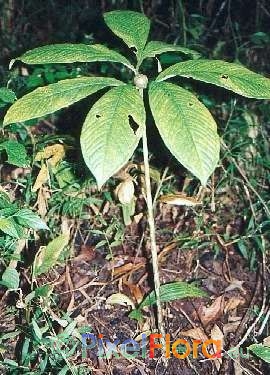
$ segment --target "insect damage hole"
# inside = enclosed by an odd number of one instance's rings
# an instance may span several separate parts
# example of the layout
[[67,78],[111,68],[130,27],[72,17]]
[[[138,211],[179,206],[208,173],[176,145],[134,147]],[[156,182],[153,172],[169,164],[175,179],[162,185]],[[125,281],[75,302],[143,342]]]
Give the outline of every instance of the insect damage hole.
[[227,74],[222,74],[221,77],[223,79],[228,79],[229,78]]
[[138,131],[139,126],[135,121],[131,115],[128,115],[128,118],[129,124],[135,135],[136,135],[137,129]]
[[100,114],[96,114],[96,119],[98,119],[102,116]]

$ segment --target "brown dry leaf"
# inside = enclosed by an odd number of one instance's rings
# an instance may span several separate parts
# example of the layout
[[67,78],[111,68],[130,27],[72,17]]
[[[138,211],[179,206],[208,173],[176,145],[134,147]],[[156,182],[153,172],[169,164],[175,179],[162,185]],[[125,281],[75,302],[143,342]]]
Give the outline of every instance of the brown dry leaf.
[[269,336],[264,339],[263,340],[263,344],[268,347],[270,347],[270,336]]
[[180,334],[185,337],[189,337],[195,340],[202,340],[203,342],[208,340],[208,338],[204,331],[199,327],[198,327],[185,331],[181,331]]
[[[222,344],[221,343],[221,347],[223,347],[224,335],[220,328],[215,324],[211,331],[211,339],[216,340],[220,340]],[[222,358],[216,358],[214,361],[215,367],[216,365],[217,370],[219,370],[222,362]],[[213,345],[214,353],[217,353],[218,348],[217,347],[214,343]]]
[[49,146],[45,147],[43,151],[38,152],[35,158],[35,162],[36,161],[48,160],[49,164],[54,167],[55,166],[64,158],[65,154],[65,149],[63,145],[61,144],[56,144]]
[[44,218],[46,215],[48,208],[48,198],[50,198],[50,196],[49,192],[42,188],[40,188],[38,192],[37,202],[36,203],[38,208],[38,212],[41,217]]
[[243,305],[245,303],[245,299],[241,297],[232,297],[227,301],[226,301],[224,309],[224,312],[227,313],[228,311],[236,309],[239,305]]
[[183,193],[177,193],[175,194],[164,195],[160,197],[159,196],[159,201],[163,203],[174,205],[187,206],[194,206],[202,203],[195,198],[193,197],[188,197]]
[[33,187],[32,190],[34,192],[38,191],[42,186],[42,185],[46,183],[49,178],[49,174],[47,166],[44,164],[43,164],[40,170]]
[[204,326],[206,326],[211,322],[215,321],[216,320],[221,316],[223,315],[225,302],[224,301],[224,295],[217,297],[215,301],[213,302],[211,306],[207,307],[203,306],[200,306],[198,312],[200,319]]
[[234,278],[232,278],[230,284],[225,290],[225,292],[231,291],[237,289],[239,289],[245,293],[246,292],[244,288],[243,287],[243,283],[245,282]]
[[135,306],[133,302],[129,297],[122,293],[117,293],[110,295],[106,300],[106,304],[109,305],[120,304],[118,305],[125,306],[131,306],[132,309],[135,309]]
[[225,337],[230,333],[235,332],[237,329],[241,321],[241,317],[238,317],[238,320],[233,322],[228,323],[223,326],[223,330]]
[[135,284],[133,284],[127,281],[125,276],[125,278],[123,278],[123,282],[129,289],[133,298],[135,299],[137,304],[140,304],[144,297],[139,285]]
[[74,260],[72,261],[92,261],[96,256],[95,248],[93,246],[87,245],[81,245],[80,251],[78,255],[72,259]]

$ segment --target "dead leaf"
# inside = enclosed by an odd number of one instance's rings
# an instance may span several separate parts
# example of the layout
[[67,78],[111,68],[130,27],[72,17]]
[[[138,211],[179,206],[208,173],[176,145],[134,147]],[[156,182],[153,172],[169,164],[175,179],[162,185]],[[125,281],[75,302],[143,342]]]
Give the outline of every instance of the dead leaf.
[[[221,347],[223,347],[224,335],[220,328],[215,324],[211,331],[211,339],[219,341],[221,341]],[[220,367],[222,363],[222,358],[216,358],[214,361],[214,363],[218,371],[219,371]],[[214,353],[218,353],[216,352],[220,349],[214,344],[213,345]]]
[[198,314],[203,325],[206,326],[211,322],[215,321],[220,317],[223,315],[225,302],[224,301],[224,295],[217,297],[215,301],[213,302],[211,306],[207,307],[203,306],[200,306],[198,310]]
[[117,293],[113,294],[107,298],[106,303],[110,305],[117,304],[124,306],[131,306],[133,310],[134,308],[135,310],[135,306],[133,302],[129,297],[124,294],[120,293]]
[[244,281],[240,281],[240,280],[232,278],[230,284],[225,290],[225,292],[231,291],[237,289],[239,289],[245,293],[246,292],[242,285],[243,285]]
[[45,147],[43,151],[41,151],[36,154],[35,161],[39,161],[48,160],[48,163],[52,166],[54,167],[55,166],[64,158],[65,154],[65,149],[63,145],[61,144],[56,144],[49,146]]
[[39,172],[33,187],[32,190],[34,192],[38,191],[43,185],[44,184],[48,181],[49,177],[49,172],[47,167],[46,164],[43,164]]
[[236,309],[239,305],[243,305],[245,302],[244,298],[240,297],[232,297],[225,303],[224,312],[227,313],[228,311]]
[[193,197],[188,197],[183,193],[175,193],[177,194],[172,194],[160,196],[158,200],[163,203],[174,205],[187,206],[195,206],[200,204],[202,203],[195,198]]
[[203,341],[203,342],[208,340],[208,338],[204,331],[199,327],[198,327],[185,331],[181,331],[180,334],[185,337],[189,337],[195,340],[199,340]]

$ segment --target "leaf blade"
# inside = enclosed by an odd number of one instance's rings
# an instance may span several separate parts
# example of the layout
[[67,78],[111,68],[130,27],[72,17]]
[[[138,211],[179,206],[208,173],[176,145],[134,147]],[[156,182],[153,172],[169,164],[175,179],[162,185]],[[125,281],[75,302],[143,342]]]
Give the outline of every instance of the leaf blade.
[[173,84],[164,82],[152,82],[150,86],[149,93],[150,106],[156,125],[163,140],[170,151],[182,165],[200,179],[202,186],[206,184],[207,180],[216,167],[219,157],[219,148],[220,150],[219,139],[216,130],[216,124],[210,113],[207,109],[193,94],[186,90]]
[[49,230],[49,229],[45,222],[35,213],[29,209],[25,208],[23,209],[22,209],[17,212],[13,216],[21,226],[23,226],[34,229],[35,230]]
[[116,10],[104,14],[104,18],[105,22],[110,29],[127,44],[129,48],[136,47],[138,55],[140,55],[147,41],[150,28],[150,22],[148,18],[142,14],[137,12],[131,11],[122,11]]
[[[99,188],[129,160],[138,144],[142,133],[142,128],[145,124],[145,113],[143,101],[138,92],[132,85],[126,85],[113,88],[94,104],[87,116],[82,129],[81,138],[81,148],[84,159],[88,167],[96,178]],[[132,129],[129,122],[132,118],[139,126],[135,133]]]
[[184,77],[191,78],[225,88],[238,94],[249,98],[268,99],[270,98],[270,79],[268,79],[259,74],[253,72],[241,65],[218,60],[191,60],[175,64],[161,72],[157,78],[157,81],[162,81],[178,75]]
[[117,63],[121,63],[134,71],[134,68],[128,60],[123,56],[117,52],[110,49],[100,44],[86,45],[88,44],[80,44],[64,43],[62,44],[57,44],[47,45],[40,47],[35,48],[24,53],[24,54],[12,61],[13,64],[15,60],[19,60],[27,64],[56,64],[60,63],[91,62],[96,62],[109,61]]
[[42,87],[38,88],[22,97],[22,98],[18,100],[10,107],[5,116],[3,124],[6,125],[17,122],[27,121],[27,120],[44,116],[66,107],[108,86],[116,86],[124,83],[113,78],[97,77],[83,77],[64,80]]
[[51,241],[46,247],[42,248],[40,252],[37,254],[34,267],[33,273],[35,277],[47,272],[54,266],[56,265],[60,255],[64,249],[68,244],[69,240],[69,236],[66,234],[62,234]]
[[200,57],[200,53],[196,51],[183,47],[171,44],[169,44],[159,41],[151,41],[146,44],[144,51],[143,49],[142,58],[143,59],[149,57],[154,57],[161,54],[168,52],[178,52],[186,55],[190,55],[194,58],[198,58]]

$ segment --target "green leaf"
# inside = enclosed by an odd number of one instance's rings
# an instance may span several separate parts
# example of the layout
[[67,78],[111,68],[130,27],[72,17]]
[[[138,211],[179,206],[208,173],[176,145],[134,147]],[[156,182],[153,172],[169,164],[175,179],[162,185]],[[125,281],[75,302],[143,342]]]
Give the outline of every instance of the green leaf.
[[149,93],[150,105],[156,125],[163,140],[170,151],[182,165],[198,177],[203,185],[205,185],[209,176],[212,174],[218,162],[220,146],[219,138],[216,129],[216,124],[212,116],[205,106],[190,92],[182,88],[170,83],[160,82],[152,82]]
[[42,332],[39,327],[37,323],[33,318],[32,321],[33,330],[37,338],[40,340],[42,339]]
[[31,119],[44,116],[65,107],[86,97],[108,86],[118,86],[124,83],[113,78],[95,77],[83,77],[81,78],[67,79],[47,86],[38,88],[30,93],[24,96],[13,104],[9,109],[4,119],[4,125],[12,123],[25,121]]
[[[160,296],[161,302],[169,302],[174,300],[186,298],[191,297],[204,297],[208,295],[195,285],[184,282],[173,282],[171,283],[161,285],[160,292]],[[153,290],[142,302],[139,307],[141,309],[145,307],[150,306],[156,303],[156,298],[155,293]]]
[[270,363],[270,347],[262,344],[253,344],[251,345],[247,348],[253,352],[253,353],[264,361],[268,363]]
[[0,101],[4,102],[5,103],[12,103],[16,100],[16,96],[14,92],[11,90],[5,87],[0,87]]
[[119,63],[121,63],[126,66],[133,70],[135,69],[128,60],[123,56],[117,52],[109,49],[105,46],[98,44],[93,45],[64,43],[65,44],[59,44],[47,45],[30,50],[25,53],[21,56],[16,59],[11,61],[11,67],[15,60],[19,60],[27,64],[49,64],[64,63],[85,62],[108,61]]
[[59,236],[53,240],[45,247],[41,248],[40,252],[37,254],[34,267],[34,272],[33,270],[34,277],[38,276],[41,274],[48,272],[52,267],[56,265],[60,255],[64,249],[68,244],[69,240],[69,236],[64,234]]
[[104,18],[105,22],[110,29],[127,44],[129,48],[135,47],[139,57],[147,41],[150,28],[150,22],[148,18],[142,14],[137,12],[131,11],[120,11],[112,11],[104,14]]
[[25,146],[17,141],[15,140],[7,140],[0,144],[0,151],[5,150],[7,154],[8,157],[7,162],[14,165],[21,167],[26,167],[30,164],[29,163]]
[[[161,302],[169,302],[174,300],[192,297],[193,298],[200,297],[204,297],[208,295],[196,286],[192,284],[189,284],[185,282],[172,282],[172,283],[161,285],[160,290],[160,298]],[[137,309],[133,310],[129,315],[129,317],[137,320],[141,320],[142,318],[141,310],[145,307],[153,305],[156,303],[156,296],[153,290],[142,302]]]
[[35,213],[29,209],[25,208],[20,210],[14,215],[13,216],[18,223],[23,226],[37,230],[49,230],[49,229],[45,222]]
[[0,218],[0,231],[1,231],[8,235],[17,239],[21,238],[20,237],[20,233],[18,233],[18,229],[15,222],[13,218]]
[[10,268],[8,267],[4,272],[2,276],[2,279],[0,283],[9,289],[18,289],[20,280],[19,274],[15,268]]
[[161,81],[175,76],[179,76],[191,78],[222,87],[249,98],[268,99],[270,98],[270,80],[260,75],[249,70],[242,65],[216,60],[191,60],[179,63],[178,63],[162,71],[157,78],[157,81]]
[[149,57],[154,57],[163,53],[170,52],[178,52],[186,55],[190,55],[194,58],[198,58],[201,56],[199,52],[183,47],[162,42],[158,41],[152,41],[148,42],[142,54],[142,59]]
[[[88,114],[83,126],[81,137],[81,146],[84,159],[87,165],[95,177],[99,188],[128,161],[137,146],[142,134],[142,129],[145,124],[145,111],[143,101],[138,91],[132,85],[126,85],[117,87],[112,89],[96,102]],[[135,132],[132,128],[134,121],[139,127]]]

